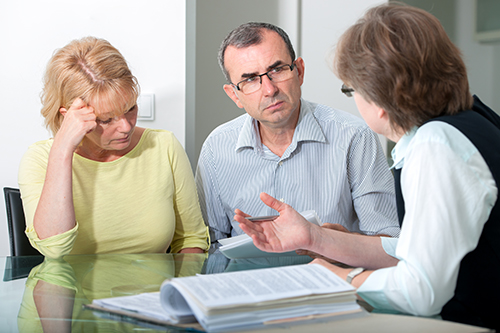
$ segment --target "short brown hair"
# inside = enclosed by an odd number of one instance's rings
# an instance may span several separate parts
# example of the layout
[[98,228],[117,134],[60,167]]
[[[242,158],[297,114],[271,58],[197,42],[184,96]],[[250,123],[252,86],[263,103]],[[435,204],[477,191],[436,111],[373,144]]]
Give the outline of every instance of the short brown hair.
[[232,46],[238,48],[246,48],[251,46],[261,44],[264,30],[276,32],[283,40],[286,45],[292,61],[295,61],[295,52],[292,44],[286,32],[278,26],[269,23],[259,22],[249,22],[241,25],[231,31],[225,38],[221,44],[218,53],[218,59],[219,65],[228,83],[232,83],[229,74],[225,67],[225,52],[228,46]]
[[470,94],[466,68],[459,50],[450,40],[437,18],[423,10],[400,4],[387,4],[372,8],[359,20],[342,35],[337,46],[334,63],[334,71],[339,78],[358,92],[368,101],[376,104],[387,112],[392,127],[406,132],[414,126],[420,126],[427,120],[443,115],[451,115],[471,107],[473,100]]
[[139,95],[139,86],[136,79],[132,74],[122,54],[106,40],[93,37],[86,37],[78,40],[74,40],[64,47],[56,51],[48,63],[44,78],[44,87],[41,95],[42,107],[41,112],[45,119],[46,127],[55,135],[59,129],[63,119],[59,110],[62,106],[68,110],[75,99],[80,98],[87,103],[92,103],[96,108],[96,114],[99,115],[99,107],[113,110],[117,115],[131,108],[136,102]]

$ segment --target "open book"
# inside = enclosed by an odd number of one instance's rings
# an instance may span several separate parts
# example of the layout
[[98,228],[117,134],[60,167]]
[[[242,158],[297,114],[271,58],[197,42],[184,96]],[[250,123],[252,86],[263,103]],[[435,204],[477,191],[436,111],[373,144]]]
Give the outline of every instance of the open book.
[[337,319],[356,316],[363,316],[367,314],[356,302],[355,289],[326,268],[317,264],[310,264],[205,275],[169,279],[162,284],[160,293],[154,293],[95,300],[87,307],[103,311],[115,312],[121,315],[127,314],[131,317],[161,324],[183,325],[183,327],[190,327],[188,323],[196,320],[203,329],[209,332],[219,332],[266,327],[273,325],[289,326],[293,322]]
[[[252,239],[246,233],[241,235],[235,236],[230,238],[220,239],[218,241],[221,245],[218,250],[227,257],[231,259],[248,258],[272,256],[285,256],[296,255],[295,251],[283,253],[276,253],[266,252],[259,249],[254,245]],[[317,225],[322,225],[322,223],[314,210],[309,210],[301,213],[304,218],[310,222]]]

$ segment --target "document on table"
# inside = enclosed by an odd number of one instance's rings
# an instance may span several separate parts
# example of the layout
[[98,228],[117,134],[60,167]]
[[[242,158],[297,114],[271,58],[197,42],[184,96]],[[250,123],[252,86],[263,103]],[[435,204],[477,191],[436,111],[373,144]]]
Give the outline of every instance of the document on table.
[[101,310],[106,309],[110,312],[118,311],[121,315],[128,312],[132,317],[160,323],[178,325],[196,320],[207,332],[222,332],[256,328],[272,325],[289,325],[294,322],[348,318],[367,315],[356,302],[355,289],[349,284],[329,270],[319,264],[309,264],[204,275],[169,279],[162,284],[160,293],[144,294],[96,300],[88,307]]

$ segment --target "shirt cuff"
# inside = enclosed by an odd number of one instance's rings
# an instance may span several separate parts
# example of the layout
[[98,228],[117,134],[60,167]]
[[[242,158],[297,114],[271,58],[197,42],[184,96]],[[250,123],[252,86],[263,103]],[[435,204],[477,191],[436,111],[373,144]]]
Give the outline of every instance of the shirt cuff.
[[381,237],[382,246],[385,252],[389,255],[397,259],[401,259],[396,256],[396,249],[398,242],[399,238]]
[[357,294],[365,300],[369,304],[375,309],[379,311],[382,310],[385,312],[394,313],[398,313],[398,311],[393,308],[387,298],[385,293],[386,285],[386,281],[388,280],[388,276],[395,267],[390,267],[388,268],[380,269],[373,271],[361,286],[357,290]]
[[61,257],[70,253],[72,249],[78,233],[78,222],[76,222],[75,227],[61,234],[55,235],[42,240],[38,236],[33,226],[27,227],[26,234],[29,239],[31,244],[46,257],[54,259],[61,258]]

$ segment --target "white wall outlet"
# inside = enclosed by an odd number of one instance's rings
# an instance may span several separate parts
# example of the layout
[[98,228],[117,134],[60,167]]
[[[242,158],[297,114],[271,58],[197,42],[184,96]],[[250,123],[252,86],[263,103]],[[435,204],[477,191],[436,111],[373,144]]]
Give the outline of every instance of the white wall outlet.
[[145,121],[154,121],[155,117],[155,97],[154,93],[141,93],[139,97],[137,102],[138,106],[138,120]]

